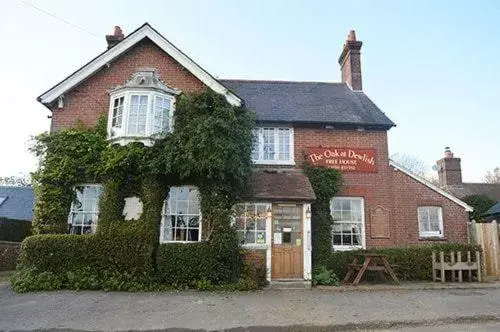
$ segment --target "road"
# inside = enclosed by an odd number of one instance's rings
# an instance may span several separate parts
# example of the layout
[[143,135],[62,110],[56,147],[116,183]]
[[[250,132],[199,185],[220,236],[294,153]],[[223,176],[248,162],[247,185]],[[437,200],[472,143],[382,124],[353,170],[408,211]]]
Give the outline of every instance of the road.
[[310,331],[357,330],[365,331],[376,329],[415,331],[443,331],[447,330],[466,331],[500,331],[500,288],[452,290],[401,290],[378,292],[330,292],[326,290],[269,290],[256,292],[214,293],[191,292],[137,293],[84,291],[80,292],[67,291],[14,294],[6,284],[0,284],[0,330],[68,329],[94,331],[128,331],[132,330],[185,329],[211,330],[230,329],[237,331]]

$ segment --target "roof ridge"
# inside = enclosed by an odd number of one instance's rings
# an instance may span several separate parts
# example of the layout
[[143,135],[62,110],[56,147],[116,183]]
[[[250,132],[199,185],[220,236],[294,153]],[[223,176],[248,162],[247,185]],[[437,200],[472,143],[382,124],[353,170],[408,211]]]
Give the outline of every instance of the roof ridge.
[[248,79],[240,79],[220,78],[216,78],[220,81],[229,81],[236,82],[236,81],[240,82],[269,83],[314,83],[329,84],[342,85],[346,85],[346,83],[338,82],[317,81],[303,81],[283,80],[268,80]]
[[489,185],[500,186],[500,183],[495,183],[479,182],[462,182],[462,185],[466,184],[479,185]]

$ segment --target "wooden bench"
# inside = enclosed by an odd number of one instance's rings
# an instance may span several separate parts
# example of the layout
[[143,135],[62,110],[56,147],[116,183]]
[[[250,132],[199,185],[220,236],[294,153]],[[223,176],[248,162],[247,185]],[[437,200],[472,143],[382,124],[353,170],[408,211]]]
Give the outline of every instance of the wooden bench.
[[[482,279],[481,270],[481,259],[479,250],[475,252],[475,261],[471,261],[471,252],[467,251],[467,261],[462,261],[462,252],[449,252],[449,261],[445,261],[445,254],[441,251],[439,254],[439,260],[438,262],[436,252],[432,252],[432,271],[433,281],[440,281],[445,284],[446,280],[446,271],[451,271],[451,281],[454,282],[463,282],[463,272],[467,272],[468,281],[471,282],[473,278],[473,272],[475,272],[479,283]],[[438,271],[440,272],[438,277]]]

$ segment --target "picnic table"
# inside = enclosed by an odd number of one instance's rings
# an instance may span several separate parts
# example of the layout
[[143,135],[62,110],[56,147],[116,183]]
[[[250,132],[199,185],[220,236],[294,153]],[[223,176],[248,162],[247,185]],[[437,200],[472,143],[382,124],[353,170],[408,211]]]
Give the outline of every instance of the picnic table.
[[[343,281],[345,283],[350,283],[350,279],[355,275],[352,285],[358,285],[361,279],[366,271],[377,271],[381,277],[385,279],[385,274],[389,275],[393,281],[397,284],[399,284],[399,281],[396,276],[392,268],[388,262],[386,255],[378,254],[362,253],[364,254],[357,254],[352,263],[348,265],[348,271]],[[364,256],[364,261],[362,264],[358,263],[358,259]]]

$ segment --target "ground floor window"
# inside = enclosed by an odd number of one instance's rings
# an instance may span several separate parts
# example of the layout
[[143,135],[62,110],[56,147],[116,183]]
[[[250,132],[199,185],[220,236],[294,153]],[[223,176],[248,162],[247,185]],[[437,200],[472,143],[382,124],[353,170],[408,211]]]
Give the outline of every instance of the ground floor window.
[[161,242],[196,242],[201,240],[201,217],[199,192],[197,188],[192,186],[183,186],[181,187],[171,187],[169,193],[168,198],[165,200],[162,214],[161,233],[160,238]]
[[365,246],[364,231],[364,200],[360,197],[334,197],[331,201],[331,213],[333,218],[332,235],[332,247],[336,250],[348,250],[364,248]]
[[248,245],[262,245],[266,244],[266,227],[267,217],[271,210],[271,204],[261,203],[242,203],[235,206],[235,213],[234,215],[236,228],[241,244]]
[[68,222],[71,235],[72,234],[90,234],[95,233],[97,227],[97,223],[99,211],[99,199],[102,192],[102,186],[98,184],[92,184],[88,185],[75,186],[76,196],[76,200],[71,205],[70,213]]
[[442,208],[438,206],[423,206],[418,208],[419,235],[422,237],[443,237],[443,229]]

